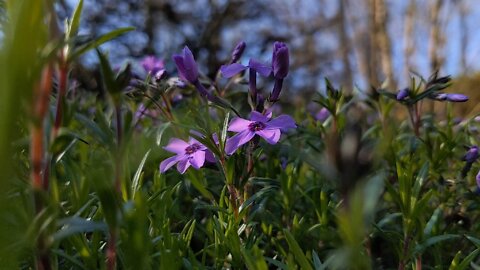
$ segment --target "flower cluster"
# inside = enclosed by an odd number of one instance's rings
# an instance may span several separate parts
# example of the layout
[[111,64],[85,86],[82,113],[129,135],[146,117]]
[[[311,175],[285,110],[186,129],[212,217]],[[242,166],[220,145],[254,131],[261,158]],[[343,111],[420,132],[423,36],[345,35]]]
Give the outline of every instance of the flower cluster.
[[[228,125],[228,131],[236,133],[225,141],[225,155],[231,155],[243,145],[250,141],[257,135],[265,140],[268,144],[276,144],[280,139],[281,133],[288,129],[297,128],[293,118],[284,114],[273,119],[271,110],[267,110],[263,113],[257,112],[255,106],[250,114],[249,120],[238,117],[233,118]],[[250,94],[254,101],[257,101],[256,76],[257,73],[266,77],[272,76],[275,80],[275,84],[269,98],[270,103],[277,101],[282,87],[283,81],[288,73],[289,58],[287,46],[283,43],[275,41],[271,65],[267,65],[251,58],[247,66],[237,63],[244,51],[246,46],[244,42],[240,42],[233,51],[229,65],[225,65],[221,67],[221,72],[224,77],[230,78],[243,71],[248,69],[250,74],[249,80]],[[211,162],[216,162],[213,154],[205,145],[194,139],[190,138],[188,142],[174,138],[163,148],[168,151],[177,154],[162,161],[160,165],[160,171],[162,174],[177,163],[177,170],[182,174],[191,166],[196,169],[202,168],[206,161]],[[198,68],[192,53],[188,47],[184,47],[182,54],[172,56],[181,79],[190,83],[196,87],[201,96],[205,97],[209,100],[214,102],[218,100],[200,83]],[[151,59],[148,66],[153,73],[155,65]],[[214,139],[218,146],[218,140],[215,135]]]
[[259,99],[256,83],[256,75],[257,73],[265,77],[273,76],[275,80],[273,89],[268,99],[271,102],[277,102],[283,85],[283,79],[287,76],[289,67],[289,50],[285,43],[281,42],[275,42],[270,66],[254,59],[250,59],[247,66],[237,63],[232,63],[221,67],[221,71],[224,77],[230,78],[247,69],[249,70],[249,89],[251,98],[255,106],[259,105]]

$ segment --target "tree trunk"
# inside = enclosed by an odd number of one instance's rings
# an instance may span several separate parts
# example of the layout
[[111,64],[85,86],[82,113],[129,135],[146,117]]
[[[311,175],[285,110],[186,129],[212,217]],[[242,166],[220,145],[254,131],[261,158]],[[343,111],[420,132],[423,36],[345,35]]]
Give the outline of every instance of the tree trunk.
[[388,14],[386,5],[384,0],[372,0],[370,1],[373,14],[374,33],[373,31],[375,48],[376,46],[380,55],[379,55],[382,72],[388,82],[388,87],[391,89],[396,89],[396,84],[393,69],[391,47],[391,43],[388,34],[387,30]]
[[430,6],[430,19],[431,27],[430,31],[429,52],[429,57],[431,73],[435,72],[440,70],[444,63],[444,58],[441,52],[443,48],[444,43],[444,39],[443,35],[441,31],[441,24],[439,15],[443,5],[444,1],[442,0],[434,0]]
[[349,54],[351,49],[350,46],[350,42],[347,31],[347,27],[348,23],[346,19],[345,5],[348,5],[347,0],[340,0],[339,3],[339,25],[338,23],[339,28],[340,50],[343,66],[343,72],[344,84],[349,92],[353,85],[353,80],[352,69],[351,64],[349,58]]
[[415,69],[412,62],[412,57],[415,52],[415,42],[414,29],[416,10],[416,0],[410,0],[405,16],[404,33],[404,55],[405,63],[404,68],[405,66],[404,74],[406,79],[408,79],[411,71]]

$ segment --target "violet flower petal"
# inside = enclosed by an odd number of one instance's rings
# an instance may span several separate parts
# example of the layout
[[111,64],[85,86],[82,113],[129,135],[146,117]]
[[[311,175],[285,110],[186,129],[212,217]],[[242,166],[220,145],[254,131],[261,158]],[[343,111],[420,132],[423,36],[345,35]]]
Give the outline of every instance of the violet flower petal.
[[223,77],[228,78],[230,78],[236,75],[246,69],[247,69],[247,67],[243,65],[236,63],[232,63],[234,64],[226,65],[222,65],[220,69],[223,76]]
[[270,114],[264,115],[256,111],[252,111],[250,115],[251,122],[252,121],[253,121],[265,123],[270,119],[271,116],[271,112]]
[[249,128],[247,127],[253,122],[251,121],[237,117],[233,119],[232,120],[229,125],[228,130],[228,131],[239,132],[240,132],[245,130]]
[[266,77],[270,76],[270,75],[272,71],[271,67],[258,61],[254,59],[250,59],[249,62],[249,68],[253,69],[258,73],[263,76]]
[[196,152],[192,154],[190,159],[189,161],[194,168],[197,169],[198,169],[204,165],[205,159],[205,151],[196,151]]
[[177,165],[177,169],[181,174],[185,173],[185,172],[191,164],[190,163],[188,158],[187,158],[180,160]]
[[179,76],[182,79],[188,81],[185,74],[185,69],[186,71],[184,64],[183,57],[180,55],[173,55],[172,58],[177,68]]
[[192,53],[189,48],[186,45],[183,50],[183,64],[185,69],[184,73],[187,80],[192,83],[196,81],[198,78],[198,72],[197,65],[194,58]]
[[189,145],[190,144],[180,139],[174,138],[173,137],[165,147],[162,147],[167,151],[179,154],[184,154],[185,152],[185,150]]
[[279,129],[263,129],[265,130],[256,131],[256,134],[260,136],[266,140],[269,144],[275,144],[279,141],[281,133]]
[[469,97],[465,95],[461,94],[447,94],[446,99],[447,101],[456,102],[465,102],[469,100]]
[[281,115],[277,117],[266,123],[266,129],[286,129],[295,128],[297,127],[293,118],[288,115]]
[[159,168],[161,173],[163,173],[166,171],[178,162],[181,158],[180,154],[166,159],[161,162]]
[[225,152],[229,155],[233,154],[240,146],[246,143],[252,139],[254,137],[255,133],[249,130],[243,130],[242,132],[238,133],[227,140],[225,148]]
[[209,150],[207,149],[205,152],[205,160],[208,162],[215,163],[216,161],[214,154]]

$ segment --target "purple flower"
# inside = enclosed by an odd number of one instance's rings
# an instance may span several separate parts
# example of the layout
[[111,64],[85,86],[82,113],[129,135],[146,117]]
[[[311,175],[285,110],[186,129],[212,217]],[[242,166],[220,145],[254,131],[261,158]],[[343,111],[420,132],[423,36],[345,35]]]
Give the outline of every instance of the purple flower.
[[173,58],[179,74],[181,78],[193,84],[196,84],[198,80],[198,68],[192,53],[186,45],[183,50],[182,55],[174,55]]
[[255,111],[251,111],[250,120],[248,120],[237,117],[232,120],[229,125],[228,131],[237,132],[237,134],[228,139],[226,143],[225,150],[228,155],[232,154],[242,145],[248,142],[256,135],[257,135],[263,138],[270,144],[275,144],[280,140],[281,130],[292,128],[296,128],[296,124],[292,117],[285,115],[281,115],[273,119],[271,117],[271,112],[265,115]]
[[154,56],[146,56],[148,57],[144,58],[141,64],[145,71],[149,74],[157,79],[160,79],[165,73],[164,61],[161,59],[159,59]]
[[281,42],[274,42],[274,48],[272,58],[272,66],[273,74],[275,81],[273,89],[269,98],[269,101],[274,102],[278,101],[280,93],[282,89],[283,83],[284,78],[288,75],[289,61],[289,53],[288,48],[285,43]]
[[246,45],[246,43],[242,41],[238,43],[234,49],[231,56],[231,62],[229,63],[235,63],[239,60],[243,53],[245,49]]
[[174,138],[169,141],[168,145],[163,148],[170,152],[176,153],[176,155],[166,159],[160,163],[160,172],[163,173],[173,166],[173,165],[177,164],[177,170],[182,174],[191,166],[197,169],[201,168],[204,164],[206,159],[209,160],[214,160],[213,154],[202,144],[196,140],[191,138],[189,139],[188,143],[180,139]]
[[399,101],[405,100],[408,96],[409,96],[410,92],[409,88],[405,88],[401,90],[397,93],[396,99]]
[[479,157],[478,146],[473,146],[468,149],[466,154],[463,156],[462,160],[468,162],[466,163],[471,163],[475,162],[478,158]]

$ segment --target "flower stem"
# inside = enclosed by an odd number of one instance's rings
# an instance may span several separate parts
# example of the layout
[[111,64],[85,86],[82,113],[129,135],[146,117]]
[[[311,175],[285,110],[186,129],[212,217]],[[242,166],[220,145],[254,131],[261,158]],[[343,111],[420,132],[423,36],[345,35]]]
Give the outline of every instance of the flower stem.
[[67,91],[68,75],[68,64],[64,60],[63,53],[60,57],[60,61],[58,73],[58,88],[57,99],[55,119],[52,137],[53,139],[57,137],[59,128],[60,128],[63,116],[63,105],[65,97]]
[[116,261],[116,228],[110,228],[110,234],[107,243],[106,259],[107,265],[107,269],[109,270],[113,270],[115,269]]

